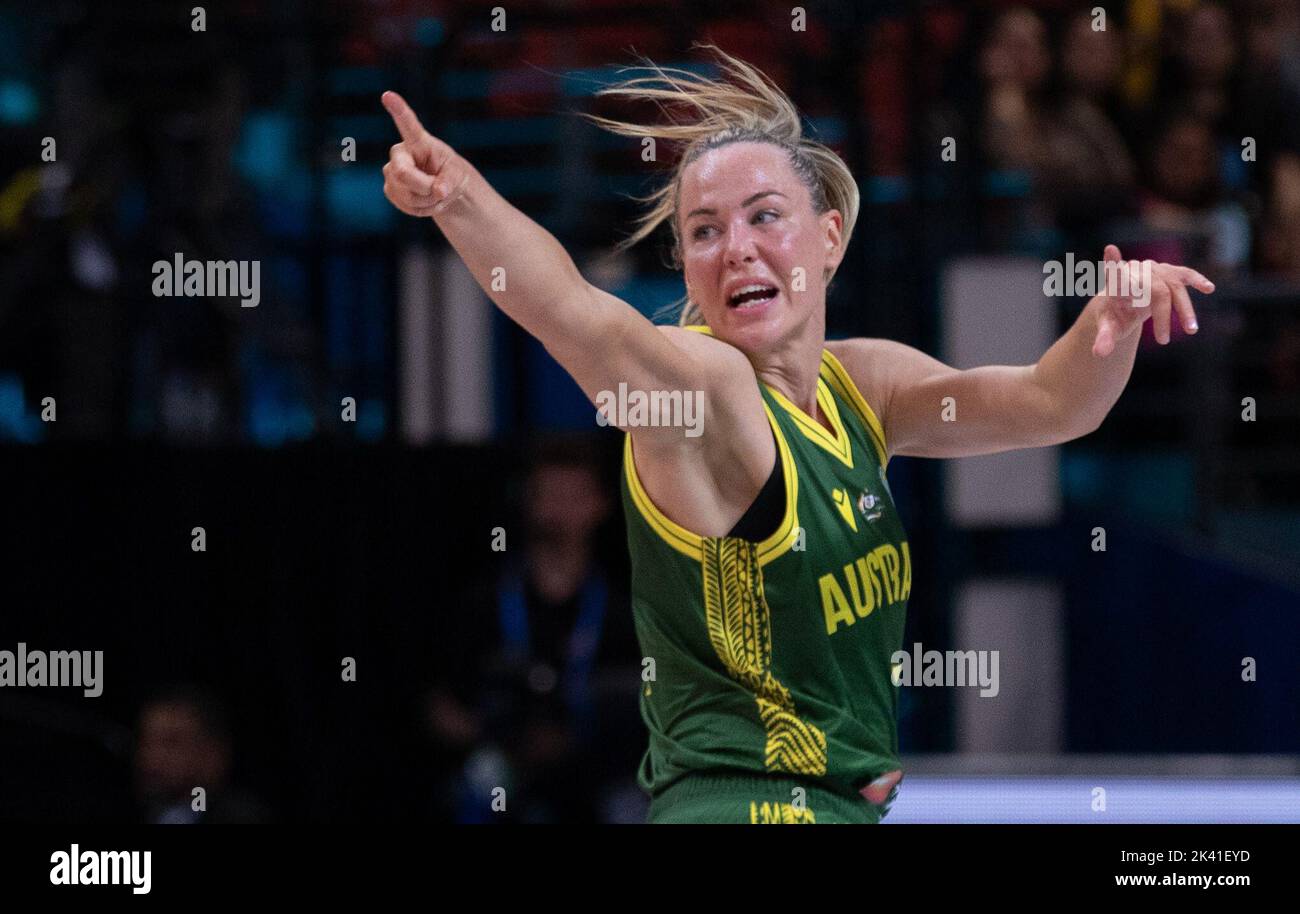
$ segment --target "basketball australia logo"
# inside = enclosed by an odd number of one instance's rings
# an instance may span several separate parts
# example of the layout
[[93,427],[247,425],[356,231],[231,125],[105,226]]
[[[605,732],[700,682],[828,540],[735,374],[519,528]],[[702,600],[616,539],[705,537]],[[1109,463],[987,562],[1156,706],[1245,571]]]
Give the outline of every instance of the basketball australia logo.
[[883,500],[865,488],[860,495],[857,502],[857,508],[869,523],[879,519],[883,512]]
[[869,488],[864,488],[855,501],[851,501],[848,490],[843,488],[833,490],[833,499],[841,516],[853,531],[857,532],[857,525],[854,514],[854,506],[868,523],[874,522],[882,516],[883,510],[883,499],[871,492]]

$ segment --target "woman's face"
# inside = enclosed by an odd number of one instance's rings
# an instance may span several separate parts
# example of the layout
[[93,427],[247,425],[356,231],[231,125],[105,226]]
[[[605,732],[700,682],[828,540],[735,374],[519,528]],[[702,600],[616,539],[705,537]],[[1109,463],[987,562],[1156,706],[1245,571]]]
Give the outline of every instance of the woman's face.
[[717,337],[748,353],[761,352],[789,337],[825,306],[825,271],[839,264],[842,215],[834,210],[819,215],[813,211],[810,194],[793,170],[786,151],[771,143],[735,142],[707,152],[684,169],[679,190],[681,256],[688,293]]

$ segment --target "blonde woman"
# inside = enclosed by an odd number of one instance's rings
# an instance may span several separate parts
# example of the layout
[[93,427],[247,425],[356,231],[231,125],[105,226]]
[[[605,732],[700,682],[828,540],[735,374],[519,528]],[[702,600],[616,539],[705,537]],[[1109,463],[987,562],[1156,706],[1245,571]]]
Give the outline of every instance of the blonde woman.
[[[1173,311],[1189,333],[1197,328],[1186,286],[1211,292],[1211,283],[1192,269],[1152,263],[1149,301],[1099,295],[1036,364],[956,370],[906,345],[883,339],[825,340],[825,293],[851,237],[860,204],[855,180],[835,152],[803,137],[797,109],[763,73],[712,47],[722,71],[719,80],[656,66],[602,94],[657,103],[672,120],[651,125],[592,118],[619,135],[675,143],[682,153],[627,245],[668,223],[687,292],[679,326],[656,326],[624,302],[587,282],[556,239],[503,199],[468,161],[424,130],[404,100],[389,91],[382,98],[401,135],[384,169],[386,197],[405,214],[432,217],[494,304],[540,341],[626,436],[623,490],[631,555],[635,623],[648,671],[640,706],[651,737],[638,777],[651,797],[651,822],[810,823],[879,821],[901,780],[890,655],[900,649],[913,571],[910,549],[884,476],[890,456],[955,457],[1062,443],[1095,430],[1127,384],[1142,324],[1150,316],[1160,343],[1168,342]],[[610,391],[703,393],[701,434],[610,407]],[[940,420],[945,396],[960,403],[961,422]],[[505,288],[493,289],[493,270],[505,268]]]

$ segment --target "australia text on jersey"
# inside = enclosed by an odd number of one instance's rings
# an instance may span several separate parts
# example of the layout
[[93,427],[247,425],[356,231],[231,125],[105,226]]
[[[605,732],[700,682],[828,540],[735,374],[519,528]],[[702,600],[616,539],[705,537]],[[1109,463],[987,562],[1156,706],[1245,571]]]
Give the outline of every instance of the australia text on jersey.
[[889,543],[879,545],[854,561],[843,566],[842,570],[821,575],[818,582],[826,625],[827,635],[833,635],[842,626],[851,626],[860,618],[867,618],[876,608],[905,602],[909,598],[912,581],[912,570],[908,543],[904,540],[898,548]]

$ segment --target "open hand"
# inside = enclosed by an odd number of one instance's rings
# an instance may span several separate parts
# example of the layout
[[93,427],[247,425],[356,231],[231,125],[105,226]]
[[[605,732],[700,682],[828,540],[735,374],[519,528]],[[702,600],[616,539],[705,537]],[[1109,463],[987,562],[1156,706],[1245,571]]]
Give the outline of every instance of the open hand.
[[1194,334],[1198,328],[1196,317],[1187,289],[1188,285],[1206,294],[1214,292],[1214,283],[1192,268],[1151,261],[1122,261],[1118,246],[1111,244],[1105,247],[1106,264],[1117,263],[1112,275],[1120,281],[1115,288],[1106,287],[1092,301],[1100,303],[1097,334],[1093,346],[1094,356],[1105,357],[1110,355],[1117,343],[1135,333],[1148,317],[1152,319],[1156,341],[1162,345],[1170,341],[1172,313],[1176,311],[1185,333]]

